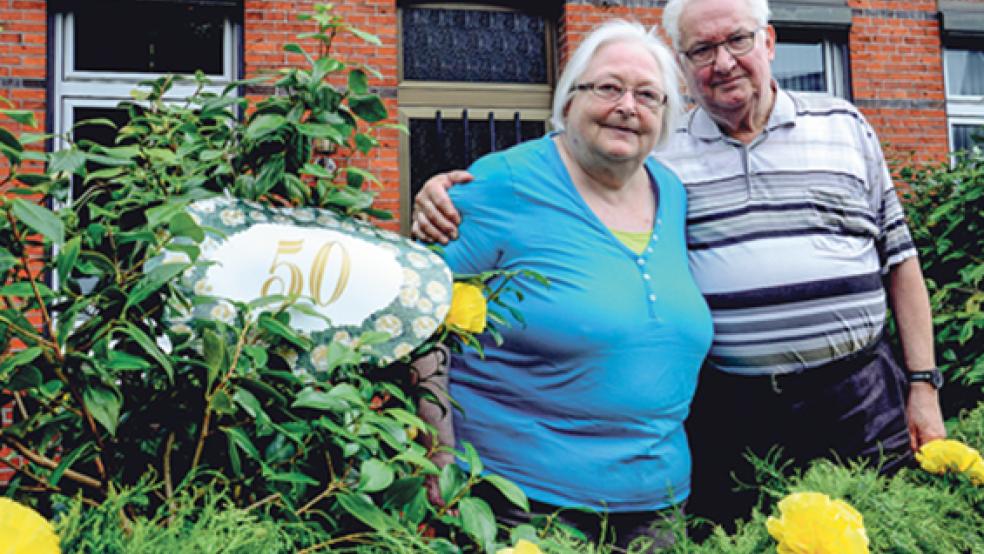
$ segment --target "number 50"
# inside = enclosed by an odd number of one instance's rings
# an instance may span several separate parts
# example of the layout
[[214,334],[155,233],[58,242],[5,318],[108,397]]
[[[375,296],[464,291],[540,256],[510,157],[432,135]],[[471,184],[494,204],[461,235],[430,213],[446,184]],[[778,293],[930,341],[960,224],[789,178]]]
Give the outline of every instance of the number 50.
[[[336,302],[346,288],[351,270],[351,260],[349,254],[343,245],[334,241],[328,241],[319,249],[312,262],[309,274],[309,281],[310,295],[318,306],[324,307]],[[304,240],[284,240],[278,241],[278,246],[274,258],[268,271],[270,275],[262,284],[260,292],[263,296],[270,294],[270,288],[275,282],[279,282],[281,289],[280,293],[292,297],[300,296],[304,287],[303,273],[300,267],[290,261],[280,260],[281,256],[296,254],[302,252]],[[341,266],[337,281],[330,297],[324,302],[322,291],[327,265],[336,249],[341,253]],[[285,283],[283,278],[274,273],[282,266],[287,267],[289,274],[289,282]]]

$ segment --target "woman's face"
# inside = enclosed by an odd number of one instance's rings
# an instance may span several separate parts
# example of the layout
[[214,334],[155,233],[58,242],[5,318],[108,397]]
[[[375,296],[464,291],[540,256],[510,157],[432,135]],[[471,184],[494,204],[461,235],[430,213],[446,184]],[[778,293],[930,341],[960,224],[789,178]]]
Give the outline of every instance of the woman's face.
[[661,68],[651,54],[641,45],[631,42],[613,42],[599,48],[581,77],[575,82],[575,86],[587,84],[616,84],[626,92],[616,101],[604,100],[587,89],[576,92],[566,111],[566,138],[576,157],[589,157],[578,161],[592,163],[622,163],[634,161],[641,164],[652,150],[659,138],[664,107],[660,106],[654,110],[639,103],[632,91],[653,92],[663,96]]

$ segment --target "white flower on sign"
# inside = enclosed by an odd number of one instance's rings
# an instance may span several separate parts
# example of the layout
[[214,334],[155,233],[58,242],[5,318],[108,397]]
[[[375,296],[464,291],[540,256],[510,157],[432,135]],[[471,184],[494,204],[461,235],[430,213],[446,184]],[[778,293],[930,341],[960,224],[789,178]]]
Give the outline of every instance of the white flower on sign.
[[223,210],[220,214],[220,218],[223,224],[230,226],[242,225],[245,221],[245,216],[241,210],[231,208]]
[[427,258],[420,254],[416,252],[410,252],[406,254],[406,258],[414,267],[419,268],[426,268],[429,264]]
[[420,277],[418,273],[412,269],[404,267],[403,270],[403,287],[419,287],[421,283]]
[[177,334],[192,334],[193,330],[188,324],[184,323],[177,323],[169,327],[171,331]]
[[319,225],[330,228],[338,228],[339,224],[338,220],[330,214],[326,213],[323,213],[317,217],[316,221]]
[[343,345],[344,346],[352,346],[352,338],[347,331],[338,331],[332,336],[332,341]]
[[207,279],[203,278],[198,281],[194,284],[194,291],[196,295],[209,295],[213,292],[213,288]]
[[236,312],[232,305],[229,302],[221,301],[210,309],[210,316],[214,319],[226,323],[230,323],[235,318]]
[[427,284],[426,289],[427,295],[436,302],[444,301],[447,297],[447,288],[441,283],[436,281],[432,281]]
[[295,208],[292,213],[297,221],[307,222],[314,221],[315,217],[313,213],[310,209],[302,208]]
[[213,236],[209,235],[200,243],[200,249],[203,254],[207,254],[212,252],[216,250],[220,245],[220,244]]
[[402,334],[403,330],[403,326],[401,320],[397,317],[391,314],[387,314],[379,318],[375,323],[375,330],[381,332],[387,333],[394,338]]
[[313,366],[320,371],[326,371],[328,368],[328,349],[327,345],[319,345],[312,350],[310,354],[310,358]]
[[273,222],[284,224],[289,224],[293,223],[291,219],[287,216],[282,214],[275,214],[272,218]]
[[436,330],[438,323],[435,319],[429,316],[422,316],[415,319],[412,324],[413,331],[416,337],[423,339],[430,336]]
[[394,348],[393,353],[395,357],[401,358],[408,355],[412,352],[414,347],[411,344],[404,342],[397,344]]
[[443,322],[445,319],[450,307],[450,305],[446,303],[437,306],[434,312],[435,317],[439,320]]
[[419,311],[423,313],[430,313],[433,309],[433,303],[429,299],[425,298],[420,298],[418,301],[416,306]]
[[193,209],[206,214],[214,213],[216,206],[217,199],[213,198],[213,199],[202,200],[195,202],[192,206]]
[[404,307],[411,308],[415,306],[420,296],[419,290],[416,288],[407,287],[400,290],[400,302]]
[[250,219],[256,222],[264,222],[268,221],[268,217],[265,212],[253,210],[249,213]]

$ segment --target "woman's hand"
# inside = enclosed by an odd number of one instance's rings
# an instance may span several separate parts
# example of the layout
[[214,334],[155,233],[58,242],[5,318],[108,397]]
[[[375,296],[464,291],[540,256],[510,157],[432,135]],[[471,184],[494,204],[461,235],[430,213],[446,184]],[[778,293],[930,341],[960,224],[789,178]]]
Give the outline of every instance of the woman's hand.
[[449,197],[447,190],[457,184],[470,182],[474,177],[469,173],[460,169],[432,176],[423,186],[414,200],[413,221],[411,229],[413,237],[426,242],[439,242],[444,245],[457,237],[457,228],[461,221],[460,216]]

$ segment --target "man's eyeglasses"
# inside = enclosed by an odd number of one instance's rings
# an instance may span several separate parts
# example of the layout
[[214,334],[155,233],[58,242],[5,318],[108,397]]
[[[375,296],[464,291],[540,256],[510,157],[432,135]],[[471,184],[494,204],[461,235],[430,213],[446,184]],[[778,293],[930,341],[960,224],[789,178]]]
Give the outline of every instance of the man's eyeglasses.
[[613,103],[619,101],[626,93],[630,90],[637,103],[655,112],[664,106],[667,101],[667,95],[656,88],[646,86],[630,89],[616,81],[604,81],[599,83],[583,83],[572,86],[572,91],[591,91],[595,97],[606,102]]
[[699,43],[683,53],[695,66],[705,66],[713,63],[717,55],[717,50],[719,46],[723,46],[733,57],[743,56],[752,50],[755,44],[755,36],[762,27],[760,27],[752,31],[739,33],[732,35],[726,39],[718,42],[710,43]]

